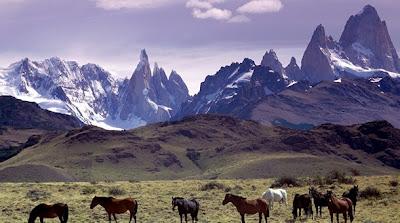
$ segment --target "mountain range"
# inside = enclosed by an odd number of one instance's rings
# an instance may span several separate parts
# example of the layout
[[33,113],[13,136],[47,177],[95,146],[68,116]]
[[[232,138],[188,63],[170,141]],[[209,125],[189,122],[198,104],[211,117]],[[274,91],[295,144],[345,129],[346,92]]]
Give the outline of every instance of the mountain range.
[[199,114],[224,114],[246,119],[252,119],[268,125],[282,125],[288,127],[305,129],[325,123],[353,124],[382,119],[387,120],[395,126],[400,127],[399,109],[400,105],[400,60],[389,34],[386,23],[382,21],[374,7],[366,5],[361,12],[349,18],[339,41],[326,34],[324,26],[317,26],[305,51],[300,66],[294,57],[287,66],[283,66],[274,50],[267,51],[260,64],[248,58],[223,67],[214,75],[207,76],[196,95],[190,96],[186,85],[180,76],[174,71],[167,77],[166,72],[156,64],[151,70],[146,50],[141,51],[139,62],[130,79],[120,80],[114,79],[111,74],[95,64],[79,65],[75,62],[62,60],[56,57],[39,62],[24,59],[0,70],[0,95],[10,95],[20,99],[37,103],[43,108],[56,112],[73,115],[84,123],[108,129],[130,129],[151,123],[178,119]]
[[87,124],[99,126],[108,129],[126,129],[137,127],[148,123],[168,120],[178,111],[182,103],[189,98],[188,89],[180,76],[174,71],[167,77],[165,71],[156,64],[152,72],[150,68],[148,57],[144,49],[140,56],[140,61],[131,78],[123,80],[115,80],[110,73],[99,66],[94,64],[79,65],[75,62],[62,60],[56,57],[39,62],[26,58],[9,66],[5,69],[0,69],[0,95],[10,95],[22,100],[38,103],[43,108],[55,112],[72,115]]

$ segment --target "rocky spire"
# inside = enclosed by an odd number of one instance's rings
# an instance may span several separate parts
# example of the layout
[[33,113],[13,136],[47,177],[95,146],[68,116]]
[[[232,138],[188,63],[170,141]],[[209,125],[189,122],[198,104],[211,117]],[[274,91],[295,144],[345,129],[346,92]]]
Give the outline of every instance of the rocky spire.
[[323,80],[331,80],[335,79],[335,75],[331,65],[330,54],[328,47],[328,39],[325,33],[325,28],[321,25],[319,25],[314,32],[302,59],[302,67],[301,69],[305,76],[307,80],[313,83],[317,83]]
[[304,75],[297,63],[296,59],[293,57],[292,57],[290,62],[286,68],[284,69],[286,74],[290,80],[298,81],[301,80],[305,79]]
[[376,9],[370,5],[366,5],[360,13],[350,17],[340,38],[340,44],[344,49],[350,60],[355,64],[363,67],[376,68],[380,68],[394,72],[400,72],[399,58],[391,39],[385,21],[381,20]]
[[282,64],[279,60],[276,53],[273,49],[271,49],[265,53],[261,62],[261,65],[267,67],[271,68],[272,70],[281,74],[281,75],[285,75],[284,72],[284,70]]

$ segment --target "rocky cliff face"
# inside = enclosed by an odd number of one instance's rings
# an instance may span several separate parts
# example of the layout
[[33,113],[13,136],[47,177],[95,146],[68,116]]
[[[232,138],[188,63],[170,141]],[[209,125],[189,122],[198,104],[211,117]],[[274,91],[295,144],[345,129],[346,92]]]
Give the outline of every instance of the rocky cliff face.
[[381,20],[375,8],[368,4],[359,14],[351,16],[348,20],[339,42],[349,58],[354,64],[367,68],[379,68],[394,72],[400,72],[399,58],[393,44],[385,21]]
[[140,118],[146,122],[157,122],[169,120],[176,112],[180,108],[181,104],[189,98],[188,90],[185,84],[179,75],[174,71],[170,74],[170,79],[167,78],[165,71],[156,64],[155,65],[152,74],[146,51],[142,50],[140,58],[140,61],[128,84],[121,94],[121,109],[120,116],[121,120],[130,120]]
[[305,52],[302,61],[302,70],[309,81],[313,83],[317,83],[324,80],[333,80],[342,77],[371,78],[369,77],[380,76],[400,77],[399,62],[399,58],[392,42],[385,22],[381,20],[375,8],[368,5],[358,14],[350,17],[342,34],[339,43],[331,37],[326,36],[324,27],[321,25],[317,27]]

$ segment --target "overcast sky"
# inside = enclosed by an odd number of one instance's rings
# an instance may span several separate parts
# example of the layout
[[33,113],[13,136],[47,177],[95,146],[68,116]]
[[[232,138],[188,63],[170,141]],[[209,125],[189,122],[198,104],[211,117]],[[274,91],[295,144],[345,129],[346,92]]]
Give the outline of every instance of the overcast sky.
[[53,55],[69,60],[75,60],[82,64],[89,62],[96,63],[111,71],[115,76],[122,77],[130,76],[138,62],[140,49],[146,48],[152,63],[157,62],[169,72],[173,69],[177,70],[186,82],[192,94],[197,92],[201,83],[206,75],[214,74],[221,66],[249,57],[259,63],[265,51],[273,47],[284,64],[288,63],[292,55],[300,61],[303,52],[316,26],[322,23],[329,34],[338,39],[349,16],[358,13],[364,5],[371,4],[376,7],[382,19],[386,20],[396,49],[400,49],[400,0],[215,0],[0,0],[0,67],[6,67],[11,63],[25,57],[40,61]]

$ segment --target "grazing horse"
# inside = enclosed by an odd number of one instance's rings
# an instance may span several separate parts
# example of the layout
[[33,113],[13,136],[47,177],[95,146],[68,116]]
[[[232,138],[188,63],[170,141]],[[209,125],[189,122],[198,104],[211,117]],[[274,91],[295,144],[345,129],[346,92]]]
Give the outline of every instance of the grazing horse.
[[58,217],[61,223],[67,223],[68,219],[68,205],[66,204],[58,203],[53,205],[41,204],[37,205],[31,212],[28,221],[28,223],[34,223],[37,217],[38,218],[39,217],[41,223],[45,222],[44,221],[44,218],[56,218]]
[[352,202],[353,204],[354,214],[355,216],[356,209],[357,199],[359,191],[358,186],[359,185],[356,185],[348,191],[343,193],[343,197],[349,198]]
[[328,207],[330,214],[331,219],[331,223],[333,223],[333,214],[336,213],[337,221],[337,223],[339,223],[339,214],[342,213],[345,221],[345,223],[347,223],[347,213],[350,217],[350,221],[351,223],[354,219],[352,205],[352,201],[348,198],[342,198],[340,199],[336,198],[332,191],[328,191],[326,195],[326,196],[328,200]]
[[328,205],[328,200],[325,195],[320,192],[318,192],[314,187],[310,187],[312,188],[309,188],[309,195],[313,198],[314,202],[314,205],[316,210],[316,214],[318,217],[318,212],[319,210],[319,215],[322,216],[322,207],[327,207]]
[[273,204],[274,202],[285,203],[287,206],[287,194],[286,190],[282,189],[275,189],[269,188],[268,190],[263,193],[262,198],[266,200],[267,200],[268,203],[270,208],[272,209],[273,208]]
[[177,208],[178,206],[178,210],[180,217],[180,222],[182,223],[183,221],[183,214],[185,217],[185,222],[187,223],[187,214],[190,214],[192,219],[192,222],[198,221],[198,214],[200,206],[198,202],[195,199],[187,200],[183,198],[179,197],[172,197],[172,210],[174,211],[176,206]]
[[258,213],[259,215],[259,223],[263,222],[262,221],[262,216],[264,213],[265,222],[268,223],[267,219],[269,216],[269,210],[267,201],[261,198],[260,198],[253,200],[249,200],[243,197],[231,194],[226,194],[222,204],[225,205],[231,202],[234,205],[241,216],[241,223],[245,223],[245,214],[248,214],[253,215]]
[[313,220],[313,216],[312,203],[311,196],[307,194],[299,195],[301,194],[296,194],[293,201],[293,212],[292,210],[293,217],[296,221],[296,218],[298,217],[298,213],[301,218],[301,209],[304,209],[304,211],[307,217],[308,217],[310,214]]
[[129,223],[133,220],[131,219],[134,218],[134,222],[136,223],[136,215],[138,207],[138,205],[137,201],[131,198],[121,199],[116,199],[112,197],[99,197],[95,196],[92,200],[90,207],[92,209],[96,207],[97,205],[101,205],[106,211],[108,215],[109,221],[111,223],[111,215],[113,215],[115,222],[117,222],[117,218],[116,218],[115,214],[122,214],[127,212],[128,210],[130,213],[130,218]]

